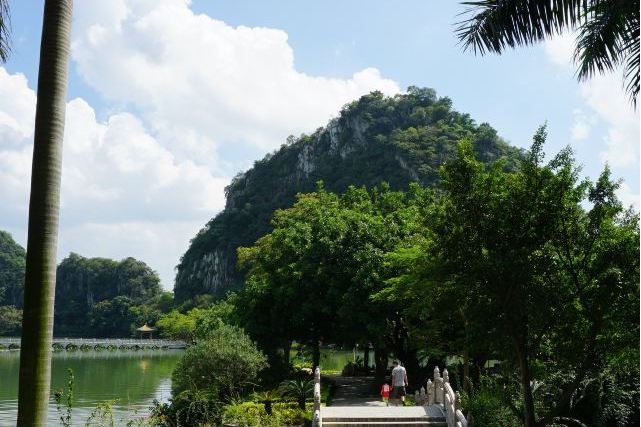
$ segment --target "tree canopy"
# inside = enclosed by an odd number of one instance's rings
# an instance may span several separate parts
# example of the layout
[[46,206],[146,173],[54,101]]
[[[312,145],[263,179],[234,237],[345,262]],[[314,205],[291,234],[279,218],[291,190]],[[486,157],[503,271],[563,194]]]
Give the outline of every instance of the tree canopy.
[[[500,160],[489,165],[480,160],[471,140],[462,140],[453,158],[440,169],[440,185],[432,191],[413,184],[404,193],[383,185],[369,189],[350,187],[342,196],[329,192],[320,184],[315,192],[299,195],[294,206],[275,212],[272,231],[238,252],[239,263],[246,273],[246,286],[234,298],[237,320],[273,359],[287,358],[292,340],[309,346],[314,352],[313,364],[317,364],[319,342],[374,344],[376,362],[385,372],[388,354],[401,359],[417,378],[426,378],[435,364],[445,364],[447,357],[460,356],[461,371],[451,375],[467,392],[468,403],[478,411],[489,389],[508,411],[505,417],[529,426],[550,424],[571,418],[593,426],[633,418],[638,394],[634,380],[624,380],[625,372],[638,372],[639,340],[639,246],[638,213],[623,208],[616,195],[617,185],[606,168],[595,182],[579,178],[579,170],[568,148],[546,161],[543,151],[547,131],[542,126],[535,135],[530,151],[513,165]],[[500,374],[485,382],[487,361],[500,365]],[[615,377],[619,393],[598,394],[605,387],[613,387]]]

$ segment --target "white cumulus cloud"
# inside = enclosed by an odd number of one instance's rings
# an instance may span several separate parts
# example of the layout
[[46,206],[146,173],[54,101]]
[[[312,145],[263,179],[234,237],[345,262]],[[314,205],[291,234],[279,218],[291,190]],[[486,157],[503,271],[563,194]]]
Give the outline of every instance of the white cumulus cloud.
[[216,152],[222,145],[239,144],[238,150],[248,147],[263,153],[279,146],[289,134],[312,131],[321,126],[346,103],[374,89],[389,94],[400,92],[397,83],[382,77],[377,69],[367,68],[356,72],[348,79],[308,75],[296,69],[293,50],[288,43],[288,35],[283,30],[260,27],[232,26],[203,14],[195,14],[186,0],[113,0],[99,8],[94,8],[95,1],[77,1],[78,16],[72,43],[73,60],[84,79],[108,99],[134,105],[161,139],[174,141],[184,155],[217,160]]
[[[597,145],[594,150],[602,162],[610,164],[616,176],[632,176],[634,181],[625,183],[619,193],[625,202],[633,204],[639,210],[638,183],[640,127],[638,111],[635,111],[623,89],[621,70],[604,74],[598,74],[580,83],[578,92],[583,104],[574,111],[574,122],[570,130],[573,141],[591,140],[586,143]],[[566,34],[547,40],[543,46],[549,61],[558,67],[560,71],[574,78],[575,66],[573,62],[574,40],[576,34]]]
[[[188,240],[209,217],[224,206],[224,187],[230,180],[226,177],[213,175],[208,168],[185,159],[179,159],[153,137],[138,118],[128,113],[112,114],[105,122],[97,121],[94,108],[78,97],[67,104],[61,192],[61,256],[73,250],[88,256],[110,256],[116,258],[135,256],[146,261],[161,272],[166,286],[170,286],[174,267],[187,245]],[[0,153],[0,209],[1,229],[26,230],[29,194],[35,103],[35,94],[21,74],[10,74],[0,67],[0,89],[4,96],[0,100]],[[24,243],[24,233],[15,237]]]

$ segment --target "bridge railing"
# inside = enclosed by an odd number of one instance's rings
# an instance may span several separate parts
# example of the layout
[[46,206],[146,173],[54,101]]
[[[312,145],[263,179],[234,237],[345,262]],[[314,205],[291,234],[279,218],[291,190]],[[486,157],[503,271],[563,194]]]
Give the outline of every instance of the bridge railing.
[[[183,347],[187,344],[181,341],[161,339],[148,339],[126,338],[114,338],[110,339],[102,338],[70,338],[54,337],[51,344],[64,346],[73,345],[77,347],[87,346],[91,347],[102,346],[113,346],[118,347],[122,346],[129,347],[135,346],[142,347]],[[9,345],[20,346],[21,342],[21,338],[17,337],[0,337],[0,345],[9,346]]]
[[321,367],[317,366],[314,371],[314,395],[313,414],[312,427],[322,427],[322,421],[320,413],[321,403],[321,399],[320,368]]
[[442,378],[439,368],[435,367],[433,381],[428,379],[426,386],[415,392],[415,401],[417,405],[439,405],[443,408],[448,427],[472,427],[471,417],[470,415],[466,418],[461,410],[460,394],[454,391],[450,384],[448,370],[444,369]]

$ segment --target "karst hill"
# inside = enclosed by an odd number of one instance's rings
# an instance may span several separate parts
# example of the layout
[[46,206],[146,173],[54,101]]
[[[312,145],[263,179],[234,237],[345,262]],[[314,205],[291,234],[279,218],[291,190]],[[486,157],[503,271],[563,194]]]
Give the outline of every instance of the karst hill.
[[410,87],[405,94],[387,97],[379,92],[373,92],[345,106],[337,117],[310,135],[291,137],[276,151],[255,162],[253,168],[237,175],[226,189],[226,208],[209,221],[192,240],[189,248],[178,264],[174,291],[177,304],[201,294],[221,295],[242,285],[243,275],[236,269],[236,248],[250,244],[270,230],[270,220],[275,209],[291,206],[297,193],[313,191],[318,181],[322,179],[327,190],[340,193],[350,185],[371,187],[385,181],[394,189],[405,189],[410,182],[417,181],[426,186],[433,186],[439,179],[439,167],[455,155],[457,143],[468,137],[473,143],[479,159],[489,163],[504,158],[506,168],[511,168],[522,152],[500,138],[492,127],[485,123],[477,124],[469,115],[452,110],[452,101],[446,97],[439,98],[433,89]]

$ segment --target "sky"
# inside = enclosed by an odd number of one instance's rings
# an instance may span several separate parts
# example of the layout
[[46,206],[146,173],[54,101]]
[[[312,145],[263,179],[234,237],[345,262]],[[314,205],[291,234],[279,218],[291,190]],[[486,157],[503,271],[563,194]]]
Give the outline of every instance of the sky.
[[[225,1],[199,0],[75,0],[63,160],[60,231],[58,255],[60,260],[73,251],[87,257],[99,256],[120,259],[130,256],[143,260],[159,273],[164,288],[172,290],[176,267],[191,238],[224,206],[224,189],[232,177],[281,145],[289,134],[311,133],[335,116],[343,105],[375,89],[389,95],[404,92],[409,85],[435,88],[440,96],[450,97],[456,110],[470,114],[478,123],[488,122],[512,145],[527,148],[537,127],[547,122],[549,136],[545,150],[550,156],[571,145],[585,177],[596,178],[607,162],[616,178],[623,179],[619,195],[625,204],[639,208],[639,116],[623,93],[620,70],[579,83],[575,77],[572,33],[556,37],[538,45],[483,57],[462,50],[454,31],[465,7],[454,1],[406,0],[392,3],[385,0],[362,2],[290,0],[247,0]],[[20,244],[25,245],[39,50],[43,0],[10,0],[13,36],[12,56],[0,69],[0,229],[9,231]]]

